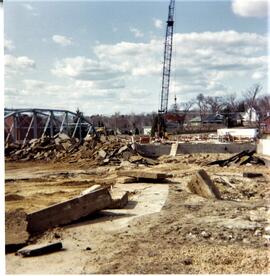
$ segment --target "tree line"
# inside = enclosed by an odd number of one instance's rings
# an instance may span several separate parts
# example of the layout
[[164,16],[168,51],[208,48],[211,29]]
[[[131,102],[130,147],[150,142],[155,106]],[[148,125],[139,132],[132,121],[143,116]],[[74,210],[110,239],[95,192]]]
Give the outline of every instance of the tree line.
[[[258,84],[255,84],[237,97],[236,93],[221,97],[219,96],[206,96],[202,93],[199,93],[193,100],[170,106],[169,112],[185,115],[189,114],[189,116],[185,117],[189,119],[196,116],[200,116],[202,118],[210,114],[230,114],[242,112],[245,112],[250,109],[255,109],[261,121],[262,120],[270,115],[270,95],[265,94],[261,94],[262,86]],[[123,115],[118,112],[110,116],[108,116],[99,114],[88,117],[96,127],[105,127],[108,129],[120,129],[128,132],[137,128],[141,130],[146,126],[151,126],[157,114],[156,112],[135,114],[134,113]]]

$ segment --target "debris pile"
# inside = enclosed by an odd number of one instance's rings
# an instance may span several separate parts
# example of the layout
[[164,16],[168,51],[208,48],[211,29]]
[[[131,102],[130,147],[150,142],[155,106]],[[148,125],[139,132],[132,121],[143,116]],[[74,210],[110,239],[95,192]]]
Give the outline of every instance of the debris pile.
[[123,161],[128,161],[135,164],[154,165],[158,163],[151,159],[140,156],[132,146],[129,140],[123,138],[107,137],[103,136],[99,137],[93,137],[88,135],[81,143],[78,138],[71,138],[67,135],[61,132],[52,138],[46,137],[30,140],[26,145],[14,144],[10,144],[5,147],[5,154],[6,158],[13,161],[45,160],[47,161],[52,160],[56,161],[63,160],[71,162],[76,162],[81,159],[91,160],[95,161],[96,165],[105,165],[109,164],[114,165],[119,165]]
[[58,134],[52,138],[48,137],[44,137],[37,139],[31,139],[28,143],[24,144],[12,144],[6,145],[5,150],[5,155],[15,161],[20,160],[26,161],[31,160],[43,160],[41,159],[49,160],[62,157],[67,153],[71,153],[76,151],[80,144],[78,138],[70,138],[66,134],[62,133]]
[[244,165],[249,163],[252,164],[265,165],[265,162],[261,159],[258,157],[257,157],[253,155],[257,152],[255,150],[249,151],[250,150],[245,150],[227,159],[222,160],[218,160],[208,163],[208,165],[218,165],[222,167],[227,166],[234,164]]

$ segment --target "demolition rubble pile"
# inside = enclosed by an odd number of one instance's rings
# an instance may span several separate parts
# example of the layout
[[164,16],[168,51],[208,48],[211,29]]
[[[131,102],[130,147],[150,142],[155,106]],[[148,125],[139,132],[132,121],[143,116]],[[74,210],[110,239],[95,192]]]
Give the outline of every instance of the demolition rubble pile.
[[208,163],[208,165],[219,165],[220,167],[229,166],[233,164],[245,165],[249,163],[251,164],[260,165],[265,165],[265,161],[260,158],[253,155],[257,152],[254,150],[245,150],[227,159],[222,160],[218,160]]
[[32,139],[26,145],[14,144],[6,145],[5,152],[6,159],[15,161],[19,160],[23,161],[34,160],[55,160],[53,161],[63,160],[75,162],[81,159],[91,160],[95,161],[98,165],[115,164],[119,164],[123,161],[129,161],[133,163],[141,163],[153,165],[149,160],[140,156],[132,147],[128,140],[119,138],[101,136],[100,138],[89,136],[88,135],[81,144],[78,138],[71,138],[62,132],[52,138],[48,137],[44,137],[39,139]]

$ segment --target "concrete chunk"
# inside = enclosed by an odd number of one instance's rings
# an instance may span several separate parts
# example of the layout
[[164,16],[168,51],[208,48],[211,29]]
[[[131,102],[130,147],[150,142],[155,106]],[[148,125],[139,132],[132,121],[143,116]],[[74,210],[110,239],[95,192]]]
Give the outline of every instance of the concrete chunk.
[[18,209],[18,210],[6,212],[5,215],[5,238],[6,250],[10,252],[9,248],[11,247],[15,247],[15,245],[22,245],[26,243],[29,237],[29,233],[27,231],[27,214],[22,210]]
[[170,178],[174,175],[171,174],[163,173],[152,172],[148,171],[141,171],[132,170],[128,171],[120,171],[116,174],[118,174],[118,176],[123,176],[134,177],[138,179],[138,178],[147,179],[156,179],[154,180],[161,179],[159,180],[163,179]]
[[68,141],[63,143],[62,144],[63,148],[66,150],[67,150],[71,147],[72,143]]
[[221,199],[221,196],[219,191],[215,184],[212,181],[204,169],[197,171],[195,175],[188,184],[189,189],[194,193],[206,198],[215,199]]
[[122,147],[118,150],[117,154],[120,154],[125,151],[128,150],[128,146],[127,147],[126,145]]
[[125,207],[127,205],[128,201],[128,192],[126,191],[114,191],[110,192],[112,199],[112,203],[109,207],[108,209],[121,209]]
[[111,205],[112,201],[110,194],[107,188],[103,188],[81,196],[59,203],[32,213],[28,214],[27,218],[28,222],[28,230],[30,233],[35,232],[39,232],[44,231],[50,228],[58,226],[67,224],[89,215],[97,211],[104,209]]
[[62,245],[61,241],[56,243],[41,244],[31,245],[27,246],[17,251],[17,254],[26,257],[32,256],[36,256],[50,253],[61,250],[62,249]]
[[64,141],[65,140],[69,140],[70,138],[67,134],[63,133],[59,133],[58,135],[59,139]]
[[106,153],[105,151],[101,149],[98,153],[101,158],[105,158],[107,154]]

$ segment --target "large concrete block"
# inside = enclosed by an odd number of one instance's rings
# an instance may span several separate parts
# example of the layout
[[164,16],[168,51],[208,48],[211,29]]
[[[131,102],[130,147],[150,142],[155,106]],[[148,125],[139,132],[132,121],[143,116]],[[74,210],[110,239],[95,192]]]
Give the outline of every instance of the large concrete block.
[[206,171],[202,169],[197,172],[196,173],[188,184],[189,189],[194,193],[206,198],[215,199],[221,199],[221,196],[219,191],[215,184],[212,181]]
[[107,188],[103,188],[69,200],[62,202],[32,213],[28,214],[27,218],[28,222],[28,232],[40,232],[59,225],[64,225],[73,221],[75,221],[90,214],[103,209],[111,205],[112,201],[111,196]]

